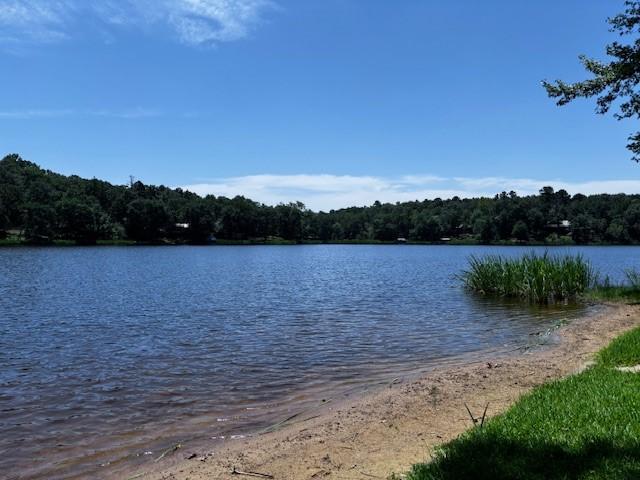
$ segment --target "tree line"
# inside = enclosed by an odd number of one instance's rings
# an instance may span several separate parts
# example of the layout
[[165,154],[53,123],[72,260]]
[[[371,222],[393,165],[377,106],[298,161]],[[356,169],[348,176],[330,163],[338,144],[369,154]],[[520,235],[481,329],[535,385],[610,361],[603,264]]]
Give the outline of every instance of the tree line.
[[113,185],[105,181],[57,174],[13,154],[0,160],[0,235],[17,234],[26,241],[45,243],[61,239],[74,241],[80,244],[92,244],[102,240],[130,240],[139,242],[208,243],[213,237],[233,241],[255,241],[282,240],[296,242],[383,242],[404,241],[429,242],[460,241],[484,243],[519,242],[558,242],[627,244],[640,242],[640,195],[570,195],[565,191],[543,186],[538,195],[521,197],[512,192],[503,192],[492,198],[459,198],[426,200],[391,204],[376,202],[371,206],[345,208],[328,212],[312,212],[300,202],[270,206],[239,196],[232,198],[210,195],[202,197],[186,190],[144,184],[138,181],[125,185]]

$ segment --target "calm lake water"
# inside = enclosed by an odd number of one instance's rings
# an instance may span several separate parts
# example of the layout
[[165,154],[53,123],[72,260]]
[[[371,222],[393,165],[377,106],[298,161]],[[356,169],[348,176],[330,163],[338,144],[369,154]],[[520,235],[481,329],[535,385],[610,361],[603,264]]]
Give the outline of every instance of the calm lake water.
[[[326,398],[405,375],[425,367],[466,358],[478,351],[505,351],[527,344],[560,320],[582,313],[577,307],[535,309],[480,299],[463,291],[455,275],[465,268],[468,255],[490,253],[515,255],[532,249],[511,247],[317,245],[313,246],[22,248],[0,249],[0,478],[118,478],[118,473],[137,463],[142,468],[175,442],[226,441],[232,436],[254,433]],[[619,280],[625,267],[640,267],[640,250],[632,247],[552,248],[552,252],[584,253],[601,272]]]

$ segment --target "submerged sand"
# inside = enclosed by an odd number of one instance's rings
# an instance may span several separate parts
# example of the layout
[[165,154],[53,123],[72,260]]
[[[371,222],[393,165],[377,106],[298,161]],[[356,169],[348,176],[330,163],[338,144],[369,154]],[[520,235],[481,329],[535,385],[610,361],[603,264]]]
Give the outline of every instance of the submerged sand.
[[505,355],[482,354],[470,365],[437,367],[416,380],[398,380],[373,393],[338,403],[330,402],[320,410],[300,415],[275,429],[249,438],[230,440],[223,446],[185,445],[171,449],[160,459],[143,466],[126,478],[157,480],[180,480],[273,478],[286,480],[309,479],[355,479],[388,478],[390,474],[406,472],[412,464],[428,460],[436,446],[455,437],[472,425],[466,405],[475,417],[481,417],[486,405],[488,418],[501,413],[524,393],[541,384],[580,371],[593,359],[594,354],[616,336],[640,323],[640,307],[615,305],[576,320],[554,332],[554,341],[544,348]]

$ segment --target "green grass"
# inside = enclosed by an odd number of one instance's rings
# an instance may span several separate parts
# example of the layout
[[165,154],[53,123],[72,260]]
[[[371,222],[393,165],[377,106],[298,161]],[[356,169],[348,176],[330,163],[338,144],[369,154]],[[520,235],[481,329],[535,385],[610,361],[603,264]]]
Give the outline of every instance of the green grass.
[[97,240],[96,245],[103,246],[128,246],[135,245],[136,242],[132,240],[120,239],[114,239],[112,240]]
[[474,479],[481,480],[604,479],[640,479],[640,374],[620,372],[612,367],[637,363],[640,359],[640,327],[620,337],[599,353],[596,365],[583,373],[541,386],[523,397],[505,413],[488,421],[483,428],[475,427],[456,439],[440,447],[431,463],[416,465],[408,475],[407,480],[451,480]]
[[509,298],[517,298],[536,303],[543,303],[575,299],[595,284],[597,276],[589,262],[580,255],[553,256],[546,252],[541,255],[531,252],[515,258],[492,255],[480,257],[472,256],[469,261],[469,269],[463,273],[461,277],[467,289],[483,294]]
[[4,239],[0,239],[0,246],[18,246],[22,244],[23,243],[19,240],[14,238],[8,238]]
[[279,245],[295,245],[297,241],[290,240],[286,240],[279,238],[269,238],[267,239],[257,239],[237,240],[221,239],[217,239],[215,243],[217,245]]
[[604,367],[629,366],[640,364],[640,327],[618,337],[609,345],[598,353],[597,360],[599,365]]
[[[113,240],[98,240],[95,245],[104,246],[126,246],[135,245],[136,241],[115,239]],[[15,237],[11,237],[7,239],[0,239],[0,247],[5,246],[31,246],[30,244],[22,239]],[[56,239],[48,246],[77,246],[76,242],[72,240]]]

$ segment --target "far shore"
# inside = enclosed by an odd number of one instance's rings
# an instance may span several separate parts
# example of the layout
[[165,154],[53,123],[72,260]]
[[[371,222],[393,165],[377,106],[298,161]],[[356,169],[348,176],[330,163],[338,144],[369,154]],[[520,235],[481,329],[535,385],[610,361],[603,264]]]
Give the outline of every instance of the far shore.
[[495,247],[499,246],[510,247],[551,247],[596,246],[600,247],[619,246],[640,246],[640,243],[576,243],[571,241],[551,242],[542,242],[504,241],[488,243],[466,239],[453,239],[445,241],[419,241],[409,240],[400,242],[396,241],[361,240],[340,240],[330,241],[302,240],[298,241],[281,239],[271,240],[232,240],[222,239],[209,243],[193,243],[166,241],[161,240],[153,242],[138,242],[126,239],[118,240],[99,240],[94,243],[78,243],[73,240],[56,239],[50,242],[31,242],[13,238],[0,239],[0,248],[5,247],[88,247],[110,246],[127,247],[152,246],[283,246],[310,245],[402,245],[435,246],[482,246]]
[[487,405],[487,414],[489,418],[501,413],[523,394],[541,384],[578,372],[588,366],[595,353],[620,334],[640,324],[640,307],[615,304],[575,320],[553,332],[553,340],[547,347],[510,354],[481,354],[471,364],[437,367],[417,379],[397,379],[381,390],[356,398],[328,404],[324,409],[281,424],[277,430],[247,438],[231,440],[225,445],[216,447],[205,445],[177,445],[159,460],[141,465],[124,478],[152,480],[187,480],[255,478],[270,478],[287,480],[387,478],[391,475],[406,472],[413,464],[427,460],[438,445],[454,438],[472,425],[466,406],[479,418]]

